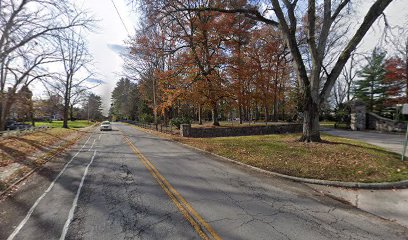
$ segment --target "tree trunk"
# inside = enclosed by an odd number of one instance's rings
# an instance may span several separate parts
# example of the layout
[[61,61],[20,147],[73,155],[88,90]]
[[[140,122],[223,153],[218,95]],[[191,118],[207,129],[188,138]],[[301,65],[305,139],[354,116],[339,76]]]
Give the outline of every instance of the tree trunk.
[[256,101],[255,106],[255,121],[259,121],[260,116],[258,103]]
[[212,104],[212,118],[213,124],[211,125],[216,126],[220,126],[218,119],[218,109],[217,104],[216,102]]
[[33,107],[31,104],[30,114],[30,118],[32,126],[35,127],[35,117]]
[[14,102],[15,90],[14,88],[13,92],[6,94],[5,99],[2,99],[3,101],[1,109],[0,118],[0,130],[6,130],[6,123],[8,116],[9,118],[10,110]]
[[64,97],[64,101],[63,116],[63,128],[68,128],[68,123],[69,107],[69,94],[67,89]]
[[201,108],[201,104],[199,104],[198,111],[198,119],[199,125],[200,125],[204,124],[202,123],[202,119],[201,112],[202,112]]
[[304,108],[303,130],[303,134],[300,140],[300,141],[305,142],[320,142],[321,140],[320,134],[319,113],[319,104],[314,101],[312,97],[305,97],[304,105],[305,109]]
[[242,124],[243,122],[243,110],[241,104],[239,104],[239,123]]
[[7,101],[6,97],[5,97],[1,99],[2,101],[1,103],[0,101],[1,106],[0,111],[0,131],[7,130],[5,129],[6,127],[6,111],[5,113],[6,101]]
[[275,92],[274,100],[274,104],[273,117],[273,121],[276,122],[278,121],[278,105],[277,96]]
[[74,109],[74,107],[72,104],[70,107],[70,120],[73,121],[74,121],[73,113]]
[[264,114],[265,118],[265,122],[267,123],[269,119],[269,110],[267,105],[265,103],[264,111],[265,109],[265,116]]
[[68,128],[68,118],[69,106],[65,105],[64,104],[63,115],[63,128]]
[[278,121],[278,83],[279,63],[277,63],[275,76],[274,87],[274,104],[273,117],[273,121],[276,122]]

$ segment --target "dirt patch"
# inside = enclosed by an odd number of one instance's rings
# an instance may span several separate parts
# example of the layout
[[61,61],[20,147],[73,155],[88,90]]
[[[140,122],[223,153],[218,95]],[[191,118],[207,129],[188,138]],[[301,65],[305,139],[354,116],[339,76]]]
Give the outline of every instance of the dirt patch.
[[69,129],[50,129],[42,131],[17,137],[10,137],[0,140],[0,190],[5,188],[32,170],[42,166],[51,158],[63,152],[67,148],[76,143],[79,138],[85,134],[85,131],[81,131]]

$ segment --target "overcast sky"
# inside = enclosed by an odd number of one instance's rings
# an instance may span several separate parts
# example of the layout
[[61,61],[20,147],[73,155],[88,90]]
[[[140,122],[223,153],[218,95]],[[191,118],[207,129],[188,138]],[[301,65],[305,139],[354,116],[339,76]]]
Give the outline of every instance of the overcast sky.
[[[131,7],[127,5],[128,0],[113,0],[130,34],[128,34],[119,17],[112,3],[112,0],[83,0],[83,7],[92,12],[95,18],[100,20],[98,23],[98,29],[93,33],[87,34],[87,39],[89,42],[90,51],[95,60],[94,69],[98,74],[94,77],[102,80],[103,84],[93,90],[97,95],[102,95],[105,113],[109,109],[110,103],[110,94],[119,78],[120,73],[122,69],[122,60],[118,53],[118,49],[122,46],[129,35],[134,33],[134,27],[137,25],[138,17]],[[396,24],[403,20],[407,21],[408,7],[408,0],[394,0],[386,11],[387,18],[391,24]],[[361,47],[368,51],[372,49],[378,42],[378,39],[381,33],[381,28],[378,26],[365,37],[364,42]],[[362,21],[362,15],[366,13],[373,0],[364,0],[362,4],[356,10],[360,16],[360,21]]]
[[[122,66],[122,60],[119,54],[119,47],[124,45],[124,42],[129,36],[118,15],[113,5],[111,0],[84,0],[84,7],[93,13],[94,17],[99,20],[98,25],[98,29],[94,32],[86,36],[89,43],[90,52],[93,56],[95,61],[94,68],[97,73],[95,78],[103,80],[103,84],[93,90],[95,93],[102,96],[105,112],[110,108],[110,95],[117,81],[121,77],[119,76]],[[137,24],[138,17],[131,7],[127,5],[128,0],[113,0],[123,20],[126,27],[131,35],[134,33],[134,28]]]

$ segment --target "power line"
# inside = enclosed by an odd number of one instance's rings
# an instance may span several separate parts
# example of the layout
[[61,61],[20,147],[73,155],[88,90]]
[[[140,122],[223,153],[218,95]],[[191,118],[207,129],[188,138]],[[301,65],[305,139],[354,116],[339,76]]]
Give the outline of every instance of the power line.
[[128,34],[129,36],[130,34],[121,16],[118,10],[118,9],[115,4],[113,0],[111,0],[112,3],[116,11],[116,12],[118,15],[121,21],[123,26]]

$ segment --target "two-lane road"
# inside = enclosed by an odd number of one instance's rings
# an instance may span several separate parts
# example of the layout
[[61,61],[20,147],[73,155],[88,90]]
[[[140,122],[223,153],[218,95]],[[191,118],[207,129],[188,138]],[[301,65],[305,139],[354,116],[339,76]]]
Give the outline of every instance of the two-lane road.
[[67,158],[68,165],[52,164],[49,168],[59,169],[46,174],[41,172],[34,176],[12,196],[0,202],[0,239],[262,239],[408,239],[408,232],[405,228],[317,194],[307,186],[249,171],[241,167],[219,161],[173,142],[153,136],[127,124],[113,124],[114,132],[93,132],[74,149]]

